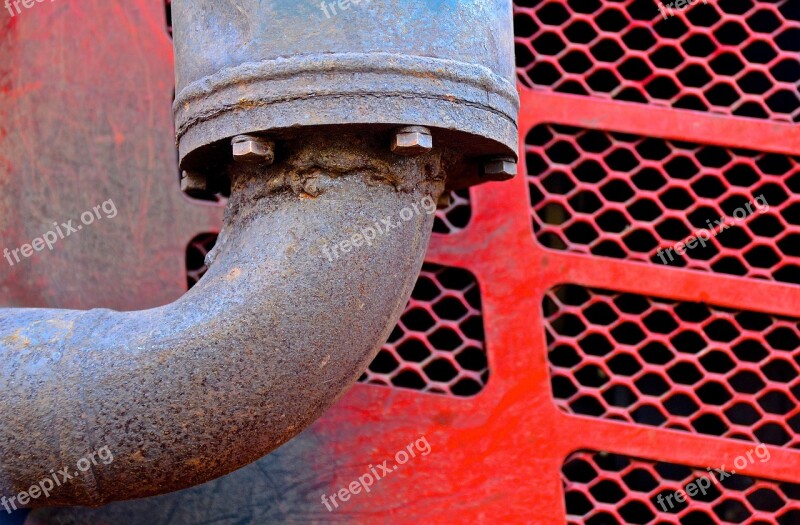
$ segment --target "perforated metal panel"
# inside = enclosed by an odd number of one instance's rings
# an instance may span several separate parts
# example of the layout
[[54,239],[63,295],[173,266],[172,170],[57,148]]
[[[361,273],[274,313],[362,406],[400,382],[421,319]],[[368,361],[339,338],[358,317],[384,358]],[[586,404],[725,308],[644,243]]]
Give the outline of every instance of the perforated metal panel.
[[[515,12],[519,79],[524,85],[521,136],[525,153],[531,228],[541,249],[542,303],[550,399],[566,419],[551,415],[555,433],[571,442],[563,448],[563,502],[569,523],[603,524],[624,523],[800,523],[798,485],[777,481],[797,481],[799,461],[794,450],[783,456],[792,472],[771,459],[731,478],[710,497],[664,512],[654,498],[682,488],[704,467],[715,467],[746,450],[729,442],[766,443],[780,451],[798,448],[800,398],[798,317],[800,185],[798,130],[788,124],[800,119],[800,2],[711,1],[660,13],[655,1],[517,0]],[[705,229],[712,233],[706,243],[677,253],[673,249]],[[587,437],[566,437],[579,428]]]
[[423,269],[405,312],[389,339],[361,380],[374,384],[411,388],[428,392],[465,396],[477,394],[485,385],[489,375],[488,365],[484,345],[484,335],[480,293],[475,277],[469,271],[427,264]]
[[[642,261],[750,277],[800,283],[800,168],[796,157],[666,140],[553,125],[542,125],[531,130],[526,139],[533,226],[539,241],[546,247],[602,256]],[[663,251],[697,233],[711,238],[682,254]]]
[[689,6],[685,9],[660,10],[661,3],[651,0],[604,1],[597,0],[542,1],[517,1],[516,17],[517,51],[520,80],[529,87],[546,87],[554,91],[730,115],[794,122],[800,120],[800,97],[796,88],[800,75],[800,6],[794,1],[754,2],[750,0],[714,0]]
[[758,313],[710,307],[702,303],[678,302],[571,286],[562,286],[548,291],[543,305],[554,396],[557,406],[566,412],[755,442],[800,448],[800,379],[800,324],[795,320]]
[[[681,525],[697,525],[727,523],[793,525],[800,522],[800,509],[797,504],[800,499],[800,485],[792,483],[778,483],[740,475],[726,476],[713,470],[691,468],[669,463],[647,461],[615,454],[581,451],[570,456],[565,463],[562,472],[569,523],[585,523],[589,525],[605,525],[615,523],[657,523]],[[674,493],[705,477],[704,491],[695,490],[695,495],[681,502],[674,499]],[[761,462],[763,458],[751,453],[754,462]],[[726,474],[734,469],[727,466]]]

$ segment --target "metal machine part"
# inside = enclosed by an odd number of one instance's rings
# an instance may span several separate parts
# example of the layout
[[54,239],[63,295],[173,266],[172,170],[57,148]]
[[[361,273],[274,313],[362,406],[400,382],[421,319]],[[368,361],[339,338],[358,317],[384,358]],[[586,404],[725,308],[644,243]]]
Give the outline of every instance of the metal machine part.
[[[269,167],[245,163],[231,164],[232,195],[225,216],[225,224],[207,276],[174,304],[139,312],[0,309],[0,403],[7,417],[0,429],[0,494],[15,494],[30,487],[55,466],[72,464],[105,446],[115,455],[112,464],[99,465],[53,492],[46,505],[92,505],[174,491],[224,475],[259,458],[287,441],[322,414],[358,377],[377,352],[401,314],[420,269],[432,226],[433,214],[423,212],[421,202],[429,202],[431,211],[443,188],[442,154],[437,151],[414,157],[398,157],[387,150],[381,140],[356,134],[309,134],[285,143],[284,158]],[[333,249],[379,223],[389,229],[347,252]]]
[[451,190],[490,180],[505,180],[512,176],[505,170],[482,170],[483,162],[499,157],[516,161],[518,137],[516,122],[519,102],[515,87],[512,6],[509,0],[428,0],[416,2],[374,2],[366,9],[331,10],[326,3],[299,3],[291,0],[220,2],[213,0],[173,1],[177,91],[174,107],[181,168],[214,177],[218,160],[226,156],[231,136],[267,131],[278,140],[288,130],[309,126],[368,125],[373,133],[387,132],[400,125],[425,126],[432,130],[434,143],[463,152],[465,158],[452,168],[447,185]]
[[290,0],[219,2],[181,0],[174,3],[177,97],[174,108],[184,191],[190,194],[231,186],[224,226],[208,259],[209,272],[190,292],[170,305],[138,312],[0,309],[0,406],[8,416],[0,429],[0,493],[23,492],[55,466],[73,464],[106,446],[115,459],[71,480],[46,500],[46,505],[91,505],[170,492],[220,477],[262,457],[304,429],[352,385],[388,337],[410,295],[426,251],[437,203],[445,190],[511,177],[516,158],[518,100],[513,81],[511,2],[440,0],[394,6],[379,4],[364,19],[348,12],[314,30],[297,14],[305,9]]

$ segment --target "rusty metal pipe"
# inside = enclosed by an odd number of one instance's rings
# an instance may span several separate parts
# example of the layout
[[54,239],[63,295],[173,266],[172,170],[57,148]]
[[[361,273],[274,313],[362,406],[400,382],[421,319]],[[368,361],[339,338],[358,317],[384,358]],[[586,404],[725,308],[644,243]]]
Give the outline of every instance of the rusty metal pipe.
[[[63,483],[46,499],[31,500],[30,505],[91,505],[170,492],[222,476],[267,454],[309,425],[355,381],[389,335],[410,295],[429,239],[435,205],[444,190],[512,177],[516,169],[518,99],[515,89],[510,0],[430,0],[372,3],[369,11],[345,10],[334,15],[294,0],[174,0],[177,96],[174,107],[183,189],[189,193],[230,186],[231,196],[207,275],[188,293],[174,304],[139,312],[0,309],[0,495],[10,496],[26,490],[51,473],[106,447],[115,458]],[[369,228],[379,229],[372,240],[354,240]]]
[[388,126],[424,126],[433,130],[437,143],[463,155],[450,171],[447,188],[457,189],[493,180],[506,180],[514,175],[507,169],[482,169],[485,162],[500,158],[516,163],[518,142],[517,116],[519,104],[514,65],[514,42],[511,0],[433,0],[354,2],[347,8],[335,8],[336,1],[258,0],[173,0],[176,70],[176,96],[174,111],[181,167],[216,186],[214,163],[229,146],[229,137],[268,130],[274,136],[299,128],[338,125],[371,126],[379,131]]
[[[315,420],[358,378],[397,322],[419,272],[430,234],[433,216],[423,211],[422,201],[435,203],[444,186],[441,149],[410,158],[391,154],[384,138],[373,134],[312,132],[281,144],[283,155],[271,166],[232,163],[228,173],[233,185],[224,225],[208,274],[175,304],[140,312],[2,309],[0,315],[0,408],[4,416],[0,431],[0,494],[10,496],[27,489],[62,466],[71,466],[106,445],[115,458],[109,465],[99,464],[52,491],[50,498],[33,500],[31,505],[91,505],[164,493],[198,484],[236,470],[275,449]],[[334,257],[330,248],[388,218],[395,226],[366,244]]]

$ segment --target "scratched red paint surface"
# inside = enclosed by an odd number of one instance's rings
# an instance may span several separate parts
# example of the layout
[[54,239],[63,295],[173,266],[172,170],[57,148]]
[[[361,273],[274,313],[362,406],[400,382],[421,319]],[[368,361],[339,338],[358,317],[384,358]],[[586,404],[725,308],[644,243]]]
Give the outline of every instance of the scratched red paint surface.
[[[751,442],[565,413],[556,406],[551,389],[542,304],[546,291],[565,283],[681,302],[703,301],[719,307],[793,317],[800,313],[800,289],[795,285],[545,249],[536,241],[532,228],[526,165],[523,157],[518,178],[510,182],[477,187],[471,193],[472,217],[466,229],[434,237],[428,256],[429,263],[468,269],[479,281],[490,379],[478,396],[463,398],[358,384],[301,439],[313,439],[314,449],[288,478],[317,478],[324,487],[342,487],[419,436],[426,435],[433,452],[410,462],[377,484],[369,495],[356,496],[331,518],[350,522],[501,523],[564,523],[566,519],[561,469],[567,458],[581,450],[600,451],[652,462],[665,462],[702,468],[719,465],[751,449]],[[186,243],[197,234],[216,229],[220,208],[188,202],[178,192],[170,134],[171,55],[161,0],[59,2],[42,4],[5,27],[0,43],[0,161],[3,171],[1,234],[5,243],[16,245],[42,232],[29,222],[46,208],[55,219],[73,216],[90,196],[129,203],[107,230],[95,228],[54,255],[19,268],[2,269],[3,301],[10,305],[138,308],[166,302],[179,295],[185,286],[183,260]],[[521,87],[520,137],[542,123],[786,154],[800,154],[800,129],[786,122],[689,111],[598,97],[564,94],[540,87]],[[767,480],[797,482],[800,460],[797,450],[772,446],[770,462],[748,465],[740,474]],[[330,518],[310,503],[288,510],[296,517]]]
[[155,306],[173,300],[185,287],[183,251],[198,226],[217,227],[220,209],[196,205],[174,190],[178,183],[171,129],[172,60],[171,41],[165,29],[163,6],[160,2],[140,0],[129,2],[66,1],[38,3],[12,18],[5,9],[0,14],[0,159],[2,174],[0,233],[4,247],[16,248],[51,229],[52,222],[78,218],[82,212],[111,198],[117,205],[118,217],[97,223],[55,246],[53,253],[43,252],[11,268],[5,261],[0,268],[0,289],[5,304],[74,308],[105,307],[128,309]]

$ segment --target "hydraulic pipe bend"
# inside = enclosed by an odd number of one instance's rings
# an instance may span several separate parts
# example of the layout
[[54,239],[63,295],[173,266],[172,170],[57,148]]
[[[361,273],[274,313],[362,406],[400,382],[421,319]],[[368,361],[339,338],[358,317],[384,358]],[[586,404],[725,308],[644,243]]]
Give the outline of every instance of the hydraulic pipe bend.
[[[288,140],[280,146],[285,153],[270,167],[234,163],[228,168],[232,191],[219,241],[209,271],[193,289],[172,304],[142,312],[0,309],[0,406],[4,420],[0,428],[0,494],[9,496],[26,490],[61,467],[70,466],[106,446],[114,461],[98,464],[51,491],[50,498],[33,500],[30,505],[94,505],[170,492],[214,479],[260,458],[303,430],[354,383],[389,335],[409,297],[429,240],[433,218],[425,203],[435,203],[444,188],[444,152],[437,150],[415,157],[400,157],[389,152],[386,143],[367,134],[305,131],[301,139]],[[377,224],[387,225],[370,242],[342,251],[341,243]]]

